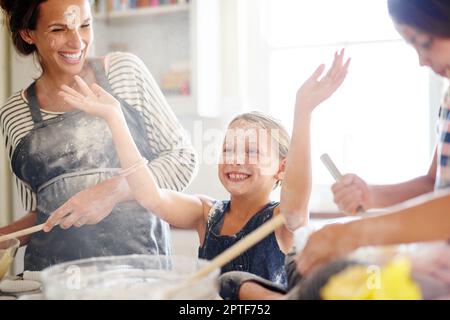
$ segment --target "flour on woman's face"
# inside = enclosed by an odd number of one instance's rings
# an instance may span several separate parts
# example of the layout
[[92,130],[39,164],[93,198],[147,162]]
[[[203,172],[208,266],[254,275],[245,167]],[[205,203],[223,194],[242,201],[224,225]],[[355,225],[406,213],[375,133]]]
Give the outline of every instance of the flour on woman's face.
[[81,10],[78,6],[72,5],[70,5],[66,10],[64,13],[64,18],[66,22],[67,27],[71,30],[75,30],[77,28],[81,25]]
[[37,22],[36,28],[33,32],[33,40],[38,50],[40,63],[46,72],[57,75],[59,79],[65,76],[72,76],[80,73],[83,67],[88,51],[93,40],[93,30],[91,26],[92,16],[89,1],[85,0],[47,0],[40,4],[39,18]]

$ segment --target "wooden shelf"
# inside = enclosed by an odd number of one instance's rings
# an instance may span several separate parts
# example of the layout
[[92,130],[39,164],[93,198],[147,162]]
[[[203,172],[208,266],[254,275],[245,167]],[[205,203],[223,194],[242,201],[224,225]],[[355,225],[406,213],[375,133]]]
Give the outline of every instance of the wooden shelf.
[[204,117],[214,117],[219,114],[220,88],[220,0],[183,0],[176,3],[150,7],[144,7],[112,11],[105,10],[103,6],[99,7],[98,13],[94,15],[96,22],[94,26],[97,37],[95,48],[96,55],[105,55],[112,51],[126,51],[136,54],[146,65],[157,82],[161,83],[165,74],[171,70],[188,69],[190,73],[189,86],[190,92],[189,96],[164,94],[170,105],[177,115],[182,115],[188,117],[192,115],[200,115]]
[[99,20],[126,19],[126,18],[139,17],[170,14],[178,12],[187,12],[189,9],[189,3],[184,4],[175,4],[163,5],[152,7],[146,7],[134,9],[123,10],[113,11],[106,13],[95,14],[94,18]]

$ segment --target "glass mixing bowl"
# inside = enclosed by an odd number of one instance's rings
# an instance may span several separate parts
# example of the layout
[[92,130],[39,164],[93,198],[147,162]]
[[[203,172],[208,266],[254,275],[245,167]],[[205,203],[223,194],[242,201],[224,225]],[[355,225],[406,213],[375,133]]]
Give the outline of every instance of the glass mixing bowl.
[[185,280],[209,261],[183,256],[137,255],[102,257],[72,261],[52,266],[43,270],[42,277],[45,298],[47,299],[92,300],[100,299],[111,300],[118,299],[122,300],[172,299],[200,300],[217,298],[217,280],[219,273],[219,268],[200,280],[188,286],[181,286]]
[[9,269],[13,261],[19,247],[20,243],[18,239],[14,238],[12,239],[0,242],[0,281],[5,276]]

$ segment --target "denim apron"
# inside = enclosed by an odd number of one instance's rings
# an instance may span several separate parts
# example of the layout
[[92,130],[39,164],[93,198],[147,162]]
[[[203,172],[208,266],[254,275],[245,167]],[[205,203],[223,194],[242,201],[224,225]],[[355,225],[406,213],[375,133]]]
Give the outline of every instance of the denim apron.
[[[105,121],[79,110],[67,112],[49,120],[43,120],[35,91],[35,82],[26,90],[34,124],[34,128],[20,142],[12,155],[12,169],[18,178],[28,183],[37,196],[37,224],[45,223],[51,213],[76,194],[116,175],[120,169],[120,163],[112,139],[110,131]],[[149,212],[135,201],[128,201],[116,205],[110,214],[98,224],[71,228],[64,230],[57,226],[50,233],[40,232],[33,235],[26,249],[24,264],[25,270],[41,270],[49,266],[62,262],[93,257],[134,254],[170,254],[170,232],[168,224]],[[150,161],[158,156],[151,152],[142,115],[124,101],[116,97],[120,102],[126,120],[132,135],[142,155]],[[101,60],[95,60],[90,62],[96,76],[98,84],[112,94]]]
[[[271,202],[254,215],[241,230],[234,235],[221,235],[220,233],[226,213],[230,210],[230,201],[219,201],[214,203],[209,215],[203,244],[199,249],[199,258],[211,260],[272,218],[274,209],[278,206],[278,202]],[[287,287],[287,277],[284,263],[285,259],[285,254],[280,250],[274,232],[236,258],[221,268],[221,273],[232,271],[245,271],[259,276],[263,278]]]

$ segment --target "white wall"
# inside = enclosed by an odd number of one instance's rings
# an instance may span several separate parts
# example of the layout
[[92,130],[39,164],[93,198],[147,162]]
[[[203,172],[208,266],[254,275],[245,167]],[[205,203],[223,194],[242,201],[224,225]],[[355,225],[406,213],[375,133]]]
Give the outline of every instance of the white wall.
[[[10,173],[4,143],[0,143],[0,225],[4,225],[8,223],[12,217],[11,212],[11,203],[10,199],[11,195],[10,188]],[[9,84],[8,80],[9,70],[8,56],[7,33],[2,16],[0,16],[0,70],[4,70],[0,75],[0,101],[5,101],[9,94]]]

